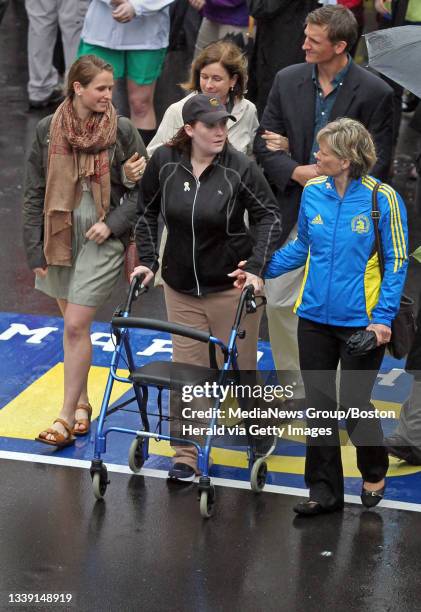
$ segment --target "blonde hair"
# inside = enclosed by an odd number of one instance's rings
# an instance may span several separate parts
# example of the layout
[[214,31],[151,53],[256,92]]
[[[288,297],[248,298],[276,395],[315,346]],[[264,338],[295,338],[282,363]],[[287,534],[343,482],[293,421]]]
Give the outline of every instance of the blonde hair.
[[367,175],[377,161],[375,146],[372,137],[366,128],[359,122],[353,119],[347,118],[341,118],[328,124],[317,133],[317,142],[325,141],[334,154],[339,158],[350,162],[349,176],[354,179]]

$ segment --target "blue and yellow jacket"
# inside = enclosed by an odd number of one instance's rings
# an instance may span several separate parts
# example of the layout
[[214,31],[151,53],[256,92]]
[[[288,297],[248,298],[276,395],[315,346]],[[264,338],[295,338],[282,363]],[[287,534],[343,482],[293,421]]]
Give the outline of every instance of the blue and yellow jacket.
[[351,181],[343,198],[337,193],[333,178],[321,176],[307,182],[303,192],[298,223],[298,235],[296,240],[275,252],[266,269],[265,278],[273,278],[305,264],[304,280],[294,309],[298,315],[320,323],[341,326],[366,326],[371,322],[390,326],[397,313],[405,280],[408,262],[407,247],[407,221],[404,203],[394,189],[383,183],[378,190],[378,205],[380,213],[379,227],[382,244],[385,272],[382,281],[375,244],[375,235],[371,213],[372,205],[372,191],[377,179],[367,176]]

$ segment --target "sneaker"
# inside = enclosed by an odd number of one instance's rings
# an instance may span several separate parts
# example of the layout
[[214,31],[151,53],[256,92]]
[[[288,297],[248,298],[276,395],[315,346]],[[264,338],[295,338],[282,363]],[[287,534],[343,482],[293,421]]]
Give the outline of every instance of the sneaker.
[[57,105],[61,103],[64,99],[63,91],[60,89],[55,89],[48,97],[43,100],[33,100],[29,99],[29,109],[42,109],[51,106]]
[[196,476],[195,470],[189,465],[179,462],[172,465],[168,473],[168,479],[186,482],[190,482],[194,480]]

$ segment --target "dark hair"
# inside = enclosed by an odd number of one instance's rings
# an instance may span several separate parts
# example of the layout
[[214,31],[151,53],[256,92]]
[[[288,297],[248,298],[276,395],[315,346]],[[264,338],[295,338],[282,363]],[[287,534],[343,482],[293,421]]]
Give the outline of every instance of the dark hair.
[[214,63],[220,63],[232,79],[237,74],[237,81],[233,88],[233,96],[242,99],[246,90],[247,78],[247,60],[238,46],[231,42],[222,40],[210,44],[203,49],[193,62],[191,68],[190,80],[181,85],[186,91],[201,91],[200,86],[200,73],[204,67]]
[[[183,125],[176,133],[170,141],[166,143],[168,146],[173,147],[179,150],[188,155],[190,155],[191,151],[191,138],[186,132]],[[196,122],[193,122],[188,125],[194,126]]]
[[335,44],[344,41],[347,43],[346,50],[348,51],[353,47],[357,40],[358,36],[358,25],[355,17],[351,11],[344,6],[340,5],[327,5],[314,10],[307,15],[305,22],[306,25],[309,24],[327,27],[327,32],[330,43]]
[[[184,153],[189,156],[191,155],[192,140],[190,136],[186,132],[183,125],[170,140],[166,144],[166,146],[173,147]],[[193,126],[198,122],[196,121],[189,123],[189,125]],[[227,136],[226,140],[226,144],[230,143]]]
[[71,98],[74,94],[74,83],[79,82],[85,88],[97,75],[103,71],[108,71],[113,72],[113,66],[98,56],[92,54],[90,55],[84,55],[75,61],[70,68],[67,80],[67,86],[66,95]]

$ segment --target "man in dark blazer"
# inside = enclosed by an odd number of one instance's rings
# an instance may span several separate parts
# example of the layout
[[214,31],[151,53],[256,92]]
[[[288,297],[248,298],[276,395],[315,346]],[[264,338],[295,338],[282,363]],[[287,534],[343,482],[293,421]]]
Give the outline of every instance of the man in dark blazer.
[[[357,39],[358,25],[352,12],[340,5],[330,5],[313,10],[306,18],[304,49],[306,56],[306,63],[289,66],[278,72],[274,81],[255,141],[254,151],[277,196],[282,216],[283,232],[280,245],[287,239],[297,220],[302,190],[308,180],[318,175],[314,155],[318,148],[316,138],[317,132],[330,121],[345,116],[361,121],[371,133],[376,145],[378,160],[372,174],[382,180],[386,180],[391,162],[393,142],[393,91],[383,80],[355,64],[348,53]],[[266,291],[268,299],[268,315],[271,343],[277,369],[298,369],[298,350],[296,346],[296,334],[297,318],[292,313],[292,306],[298,293],[302,275],[295,273],[294,279],[289,272],[284,278],[266,282]],[[277,134],[286,137],[290,150],[278,150],[276,144]]]
[[[392,101],[393,93],[391,88],[380,78],[354,63],[346,54],[352,39],[335,43],[328,39],[328,26],[321,26],[309,23],[306,28],[307,35],[303,47],[306,52],[306,63],[292,65],[278,72],[274,81],[255,141],[255,154],[271,183],[275,188],[283,217],[284,237],[285,240],[297,219],[302,189],[307,180],[316,176],[315,164],[311,156],[315,135],[316,94],[320,93],[313,80],[313,71],[317,73],[324,99],[333,94],[331,83],[338,72],[347,67],[343,80],[338,84],[336,98],[329,115],[324,118],[323,124],[344,116],[361,121],[373,136],[376,145],[378,161],[373,171],[374,176],[386,181],[392,156],[392,130],[393,120]],[[341,13],[342,21],[347,20],[351,35],[357,32],[356,20],[349,10],[339,5],[321,7],[309,14],[308,19],[333,16],[331,21]],[[289,152],[269,150],[266,146],[265,130],[287,136],[289,143]],[[309,30],[316,39],[312,43],[309,35]]]

